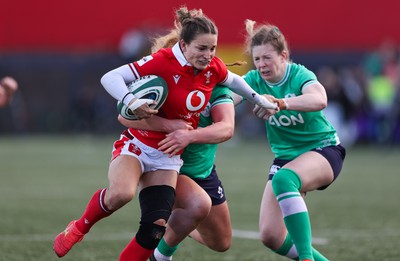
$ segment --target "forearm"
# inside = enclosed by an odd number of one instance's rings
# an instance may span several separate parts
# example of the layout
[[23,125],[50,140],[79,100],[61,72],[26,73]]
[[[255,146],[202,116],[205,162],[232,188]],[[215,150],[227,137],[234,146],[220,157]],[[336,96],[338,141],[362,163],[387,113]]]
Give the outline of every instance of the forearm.
[[221,143],[228,140],[233,137],[234,132],[234,128],[231,123],[223,122],[218,122],[204,128],[200,128],[190,131],[190,137],[191,135],[190,143],[199,143],[216,144]]
[[104,75],[102,77],[100,81],[102,85],[105,89],[111,96],[117,100],[122,102],[127,105],[135,98],[133,94],[130,93],[126,85],[127,83],[131,82],[136,79],[134,75],[131,71],[128,65],[124,65],[120,67],[108,72]]
[[128,128],[131,128],[145,130],[162,132],[169,133],[178,130],[193,130],[191,123],[185,121],[180,119],[168,119],[161,117],[155,115],[149,118],[140,120],[128,120],[119,115],[118,119],[121,124]]
[[230,88],[233,92],[238,94],[249,100],[250,102],[255,103],[254,97],[258,95],[245,81],[243,78],[238,75],[228,71],[228,75],[227,80],[222,84]]
[[222,84],[230,88],[233,92],[238,94],[240,95],[252,103],[260,106],[267,109],[275,109],[276,105],[275,104],[270,102],[264,97],[253,90],[242,77],[229,71],[228,70],[228,75],[227,80]]
[[324,87],[319,83],[315,83],[304,88],[303,90],[303,94],[298,96],[281,99],[278,99],[277,102],[281,110],[283,109],[301,111],[307,112],[312,111],[316,111],[323,110],[327,105],[327,96]]
[[313,111],[318,111],[323,109],[326,107],[326,103],[319,95],[309,94],[303,94],[303,95],[295,97],[280,99],[286,104],[281,104],[279,105],[280,109],[284,109],[291,110],[308,112]]
[[168,132],[170,131],[168,121],[167,119],[157,116],[152,116],[151,118],[139,120],[130,120],[124,119],[120,114],[118,117],[119,122],[123,125],[128,128],[156,131],[164,132]]

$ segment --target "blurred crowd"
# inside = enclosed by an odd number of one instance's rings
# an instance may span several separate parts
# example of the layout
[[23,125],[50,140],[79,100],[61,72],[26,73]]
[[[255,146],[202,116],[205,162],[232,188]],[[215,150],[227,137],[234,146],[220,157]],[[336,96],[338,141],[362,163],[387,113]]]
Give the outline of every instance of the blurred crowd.
[[[100,87],[99,80],[104,72],[130,60],[138,58],[143,50],[137,50],[133,53],[124,52],[122,43],[119,58],[114,55],[68,56],[53,57],[33,56],[2,56],[0,60],[0,76],[11,75],[18,81],[20,87],[11,103],[0,109],[0,133],[15,134],[40,133],[88,133],[95,134],[114,133],[122,128],[117,121],[115,101]],[[343,54],[339,59],[335,53],[322,55],[309,53],[302,56],[294,53],[292,57],[294,61],[305,65],[316,73],[319,80],[325,87],[328,95],[328,107],[324,110],[327,116],[337,129],[343,144],[348,145],[364,143],[385,145],[400,144],[400,46],[390,41],[384,41],[376,51],[365,54]],[[245,139],[265,135],[263,122],[252,115],[252,107],[248,102],[237,107],[237,126],[236,137]],[[133,31],[124,39],[130,41],[143,41],[142,32]],[[28,71],[21,67],[29,67]]]
[[332,120],[340,135],[343,143],[352,144],[355,142],[362,142],[382,144],[387,144],[400,143],[400,47],[391,42],[387,41],[382,44],[379,49],[374,52],[367,55],[360,65],[349,68],[330,68],[322,67],[318,70],[317,75],[319,79],[326,89],[329,101],[328,106],[325,111],[327,116]]
[[[383,145],[400,144],[400,47],[394,43],[386,40],[375,52],[369,53],[363,56],[359,63],[347,65],[319,65],[315,71],[319,80],[326,89],[328,97],[328,106],[324,111],[326,115],[337,129],[343,144],[349,146],[356,143],[378,144]],[[244,111],[239,112],[239,130],[242,135],[250,137],[256,135],[262,135],[262,123],[260,122],[253,127],[249,128],[252,125],[247,117],[251,111],[251,107]]]

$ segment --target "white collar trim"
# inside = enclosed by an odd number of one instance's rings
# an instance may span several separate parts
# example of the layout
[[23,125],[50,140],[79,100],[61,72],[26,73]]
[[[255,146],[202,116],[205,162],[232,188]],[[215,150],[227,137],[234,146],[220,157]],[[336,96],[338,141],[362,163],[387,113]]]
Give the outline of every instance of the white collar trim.
[[178,42],[172,47],[172,51],[174,55],[178,61],[181,65],[183,67],[187,65],[188,66],[192,66],[186,59],[184,56],[179,44],[179,42]]

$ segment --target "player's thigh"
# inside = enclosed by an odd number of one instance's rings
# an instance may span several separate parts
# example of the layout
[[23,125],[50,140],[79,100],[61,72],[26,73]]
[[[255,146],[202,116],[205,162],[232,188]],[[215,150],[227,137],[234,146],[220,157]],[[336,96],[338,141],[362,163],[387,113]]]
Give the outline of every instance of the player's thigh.
[[296,172],[300,176],[302,183],[301,191],[305,192],[317,189],[321,187],[329,184],[333,181],[334,177],[332,168],[330,164],[326,158],[320,154],[314,151],[310,151],[301,155],[295,159],[286,164],[283,168],[288,168]]
[[135,193],[141,173],[141,165],[138,159],[133,156],[121,155],[111,161],[109,168],[108,176],[109,182],[109,190],[116,190],[129,191]]
[[205,209],[203,208],[210,210],[211,206],[211,200],[208,194],[194,181],[186,175],[179,175],[178,178],[176,188],[176,199],[175,203],[174,208],[191,209],[195,210],[200,208]]
[[173,170],[155,170],[157,171],[144,172],[140,179],[140,190],[141,190],[147,187],[153,186],[164,185],[172,187],[175,189],[176,187],[177,179],[178,175],[177,171]]

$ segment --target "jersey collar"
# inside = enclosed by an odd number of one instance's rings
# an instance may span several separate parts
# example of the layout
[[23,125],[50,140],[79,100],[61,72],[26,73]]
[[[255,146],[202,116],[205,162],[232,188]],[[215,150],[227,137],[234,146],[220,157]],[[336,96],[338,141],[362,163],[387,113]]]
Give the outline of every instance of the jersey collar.
[[174,55],[178,61],[181,65],[183,67],[187,65],[188,66],[192,66],[186,59],[184,56],[179,44],[179,42],[172,47],[172,51]]
[[279,82],[275,83],[271,83],[265,80],[266,84],[273,87],[278,87],[283,85],[288,79],[290,74],[291,68],[291,63],[286,63],[286,68],[285,73],[283,77]]

